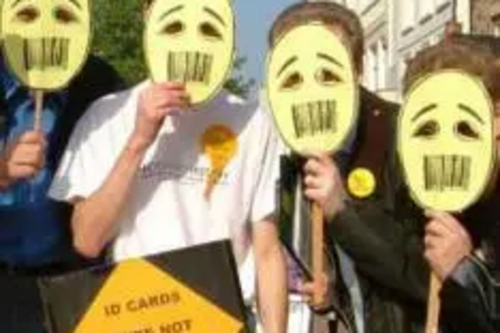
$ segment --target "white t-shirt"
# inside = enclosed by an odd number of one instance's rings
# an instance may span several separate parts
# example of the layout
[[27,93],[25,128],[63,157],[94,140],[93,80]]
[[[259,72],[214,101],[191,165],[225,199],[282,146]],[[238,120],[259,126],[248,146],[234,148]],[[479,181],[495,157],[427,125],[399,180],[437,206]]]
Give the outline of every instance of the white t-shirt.
[[[170,118],[173,131],[162,131],[145,156],[129,200],[118,224],[118,233],[112,250],[116,260],[148,255],[222,239],[232,239],[235,256],[241,268],[251,244],[250,234],[252,223],[259,222],[274,213],[276,204],[276,182],[279,176],[279,156],[282,146],[272,126],[272,118],[256,103],[247,103],[223,91],[213,100],[198,110],[193,110]],[[116,162],[134,128],[139,93],[148,83],[144,83],[128,91],[108,96],[96,102],[85,114],[78,124],[71,138],[49,193],[54,199],[68,201],[78,197],[87,198],[101,186]],[[233,133],[236,151],[225,167],[222,176],[214,189],[208,202],[203,195],[215,152],[207,153],[203,147],[203,135],[208,129],[222,128],[228,133]],[[246,279],[242,282],[245,293],[252,289],[251,282]]]

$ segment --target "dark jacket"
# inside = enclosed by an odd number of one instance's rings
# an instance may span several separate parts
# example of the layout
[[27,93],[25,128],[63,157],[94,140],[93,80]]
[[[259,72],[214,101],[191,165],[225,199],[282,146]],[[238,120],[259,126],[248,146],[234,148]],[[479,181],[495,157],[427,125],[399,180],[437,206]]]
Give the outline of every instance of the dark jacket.
[[498,188],[489,199],[481,201],[458,218],[467,229],[471,236],[476,249],[475,254],[462,261],[445,282],[441,296],[444,306],[443,317],[453,331],[459,333],[496,333],[500,332],[500,214],[499,210],[500,204],[500,192]]
[[358,198],[352,196],[346,207],[327,227],[329,240],[339,245],[353,260],[362,286],[365,316],[365,328],[367,333],[407,333],[420,331],[425,320],[428,272],[423,255],[422,241],[423,237],[422,229],[413,213],[409,213],[413,208],[402,196],[402,180],[397,165],[395,142],[397,112],[398,106],[384,101],[367,91],[363,91],[358,131],[354,149],[345,172],[345,178],[348,179],[351,172],[359,168],[369,169],[377,182],[374,191],[368,198]]
[[[348,170],[363,166],[373,171],[378,184],[373,195],[365,199],[352,198],[345,209],[328,226],[328,236],[345,250],[354,261],[361,280],[365,305],[365,321],[366,333],[400,333],[423,332],[425,323],[429,283],[430,269],[424,257],[424,227],[427,220],[409,197],[397,160],[395,145],[396,121],[394,112],[383,112],[385,125],[380,125],[382,119],[375,120],[368,118],[373,104],[364,102],[360,122],[361,126],[356,148]],[[475,246],[481,250],[486,260],[480,261],[472,257],[462,263],[444,284],[441,292],[442,306],[440,321],[441,331],[447,333],[500,333],[500,287],[496,281],[500,281],[500,222],[498,210],[500,206],[500,190],[490,198],[477,204],[459,217],[472,236]],[[383,139],[372,139],[382,133]],[[379,129],[372,130],[377,121]],[[383,104],[374,109],[383,110]]]

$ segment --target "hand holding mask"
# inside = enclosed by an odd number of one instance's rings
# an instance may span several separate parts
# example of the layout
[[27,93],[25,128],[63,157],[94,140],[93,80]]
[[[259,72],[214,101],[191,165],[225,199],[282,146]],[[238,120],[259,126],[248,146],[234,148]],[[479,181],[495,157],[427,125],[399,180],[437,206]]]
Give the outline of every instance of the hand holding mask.
[[[414,200],[424,209],[454,213],[463,211],[481,197],[487,186],[494,168],[495,154],[495,140],[493,132],[493,107],[488,94],[482,83],[476,78],[460,71],[447,70],[433,73],[416,82],[411,89],[399,118],[398,135],[398,150],[405,177]],[[443,283],[432,273],[426,332],[437,332],[439,321],[439,292]]]

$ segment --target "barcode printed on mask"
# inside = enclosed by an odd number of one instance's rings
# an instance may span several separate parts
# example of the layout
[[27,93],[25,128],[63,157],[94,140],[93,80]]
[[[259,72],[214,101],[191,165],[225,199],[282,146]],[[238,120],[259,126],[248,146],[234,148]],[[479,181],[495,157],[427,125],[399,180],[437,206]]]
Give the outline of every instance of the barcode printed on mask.
[[32,69],[43,70],[53,68],[68,69],[70,40],[66,38],[38,38],[36,39],[27,39],[23,40],[23,56],[24,66],[27,71],[34,70]]
[[320,101],[292,106],[293,123],[296,137],[299,139],[309,136],[335,132],[337,127],[336,114],[336,105],[335,101]]
[[428,191],[435,191],[442,192],[446,190],[461,190],[465,191],[469,188],[471,173],[471,158],[466,156],[456,155],[442,155],[440,156],[424,156],[424,163],[425,189]]
[[203,83],[208,85],[210,81],[210,75],[213,61],[213,57],[207,54],[196,52],[169,52],[167,56],[167,80],[173,82],[181,82],[185,83],[192,82]]

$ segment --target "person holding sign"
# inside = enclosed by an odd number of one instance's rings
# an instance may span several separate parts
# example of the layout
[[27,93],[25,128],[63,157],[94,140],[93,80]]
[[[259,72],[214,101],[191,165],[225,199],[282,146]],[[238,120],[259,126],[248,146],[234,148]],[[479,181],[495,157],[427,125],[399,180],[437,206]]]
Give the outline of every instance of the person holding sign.
[[[474,165],[468,173],[462,173],[463,179],[457,176],[450,179],[458,181],[456,195],[462,194],[454,199],[452,204],[456,205],[472,195],[480,201],[457,214],[436,210],[427,210],[426,215],[425,255],[434,273],[443,284],[443,288],[440,294],[443,308],[442,321],[453,332],[463,333],[482,332],[498,332],[500,328],[500,314],[497,307],[500,291],[498,286],[500,251],[500,226],[498,222],[498,181],[495,174],[491,180],[484,194],[474,190],[474,183],[485,178],[480,174],[472,174],[478,171],[482,161],[489,162],[483,156],[490,151],[486,148],[468,150],[466,145],[481,144],[475,141],[486,140],[491,134],[495,138],[493,151],[488,154],[495,157],[498,163],[500,128],[500,72],[494,64],[495,58],[489,49],[470,41],[452,40],[448,42],[428,49],[418,54],[408,67],[405,81],[407,88],[438,70],[451,69],[458,69],[480,78],[492,100],[494,120],[488,119],[484,112],[488,108],[476,106],[484,101],[472,86],[462,95],[453,94],[453,99],[460,102],[461,108],[444,111],[459,113],[461,122],[456,128],[458,134],[470,139],[461,144],[457,142],[455,148],[449,146],[464,156],[470,156]],[[424,119],[428,123],[435,118],[439,121],[438,125],[442,128],[445,124],[438,116],[439,108],[435,108],[434,115],[430,112]],[[427,102],[438,104],[440,94],[425,96]],[[429,184],[438,184],[446,178],[427,177]],[[471,178],[468,192],[461,189],[469,174]],[[435,193],[435,200],[446,206],[448,198],[437,201],[441,197]],[[433,134],[431,125],[424,133]],[[419,196],[423,199],[426,192],[419,190]],[[472,118],[463,113],[470,109]],[[487,123],[493,133],[488,135]]]
[[[45,333],[41,301],[37,284],[38,277],[65,272],[80,267],[84,263],[71,246],[69,223],[71,212],[71,206],[49,199],[47,193],[58,163],[76,121],[94,100],[119,88],[121,81],[115,71],[108,65],[96,57],[87,58],[90,19],[86,1],[77,1],[81,8],[71,2],[37,1],[24,2],[4,0],[2,4],[2,53],[0,61],[1,140],[0,173],[0,325],[2,332],[17,333]],[[36,103],[33,90],[44,91],[43,103]]]
[[[404,332],[404,328],[409,326],[406,318],[393,315],[403,311],[407,305],[406,296],[398,290],[393,289],[394,283],[389,274],[399,275],[398,263],[380,265],[392,254],[389,249],[379,247],[371,240],[377,237],[378,230],[372,230],[371,225],[380,224],[390,228],[396,223],[391,216],[393,190],[399,181],[395,176],[391,146],[393,142],[392,134],[395,128],[394,109],[398,107],[383,100],[361,87],[358,115],[353,128],[343,127],[349,134],[332,159],[328,154],[313,154],[299,172],[304,175],[305,197],[320,205],[328,222],[325,241],[329,255],[335,258],[333,264],[334,268],[330,296],[323,305],[312,304],[320,314],[329,314],[333,308],[337,319],[331,322],[331,332],[357,331],[363,332],[369,328],[379,332]],[[294,5],[283,12],[276,20],[270,35],[271,45],[276,45],[280,40],[285,44],[285,35],[291,36],[296,27],[324,24],[328,29],[327,39],[317,43],[317,34],[304,40],[297,40],[297,60],[291,55],[282,76],[285,82],[289,81],[288,94],[299,93],[308,85],[311,91],[301,96],[330,101],[342,100],[334,90],[319,98],[313,88],[317,84],[310,73],[317,73],[315,79],[327,83],[319,86],[334,87],[346,82],[349,70],[353,71],[355,84],[359,86],[359,78],[362,72],[363,46],[363,33],[360,21],[354,13],[343,6],[330,2],[308,2]],[[340,60],[339,53],[330,52],[336,36],[352,56],[353,66]],[[316,58],[310,57],[308,66],[300,65],[300,57],[309,54],[305,50],[319,54]],[[312,297],[313,284],[305,283],[301,289],[306,298]],[[320,141],[313,141],[310,146],[320,149]],[[345,190],[342,179],[346,179],[350,185]],[[400,283],[401,290],[406,288],[407,281]],[[320,107],[318,112],[330,110],[328,107]],[[341,101],[335,105],[340,114]],[[287,172],[298,172],[295,166]],[[310,220],[305,214],[300,218]],[[318,328],[321,333],[328,328]],[[308,110],[301,109],[307,114]]]
[[[55,199],[73,202],[75,206],[72,222],[75,248],[86,257],[96,257],[112,241],[114,259],[118,261],[192,246],[222,239],[232,238],[237,263],[241,266],[253,244],[256,263],[259,308],[266,333],[284,333],[286,323],[286,277],[285,264],[273,217],[275,209],[275,182],[277,178],[279,142],[265,113],[256,104],[244,101],[222,89],[234,58],[234,16],[229,0],[206,1],[202,0],[148,1],[144,42],[151,79],[127,91],[105,97],[93,105],[79,123],[72,137],[50,192]],[[253,286],[243,286],[244,293]]]

